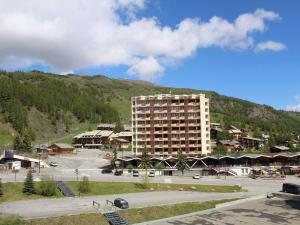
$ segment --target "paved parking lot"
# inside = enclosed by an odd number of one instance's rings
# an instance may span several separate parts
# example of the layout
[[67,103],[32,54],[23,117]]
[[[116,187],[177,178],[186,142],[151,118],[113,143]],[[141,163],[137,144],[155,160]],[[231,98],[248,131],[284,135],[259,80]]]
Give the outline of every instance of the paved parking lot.
[[196,215],[183,217],[179,219],[173,219],[171,218],[165,221],[161,221],[153,223],[148,223],[154,225],[215,225],[248,224],[262,225],[275,224],[279,224],[300,225],[300,202],[293,200],[285,200],[277,198],[272,199],[264,199],[248,202],[233,206],[215,210],[207,213],[200,212]]

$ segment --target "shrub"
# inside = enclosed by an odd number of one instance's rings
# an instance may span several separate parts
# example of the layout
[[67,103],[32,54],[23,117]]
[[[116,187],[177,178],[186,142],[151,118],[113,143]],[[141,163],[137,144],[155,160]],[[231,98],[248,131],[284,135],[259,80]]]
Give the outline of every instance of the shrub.
[[56,184],[53,180],[48,177],[44,177],[44,179],[43,177],[40,183],[39,181],[38,192],[39,194],[45,196],[55,196],[57,193],[57,189]]
[[36,193],[34,185],[32,172],[30,169],[27,174],[26,178],[24,182],[23,191],[23,193],[30,194],[34,194]]
[[90,185],[89,180],[87,176],[84,176],[82,180],[79,184],[79,192],[82,193],[86,193],[90,192]]

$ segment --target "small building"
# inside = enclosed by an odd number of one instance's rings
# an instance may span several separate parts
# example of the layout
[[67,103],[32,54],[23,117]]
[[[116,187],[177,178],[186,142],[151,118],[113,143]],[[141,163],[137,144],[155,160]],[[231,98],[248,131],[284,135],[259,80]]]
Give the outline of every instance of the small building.
[[74,142],[73,140],[75,146],[81,148],[79,147],[88,148],[94,148],[98,149],[102,147],[104,145],[109,145],[110,143],[110,139],[113,133],[113,131],[105,130],[93,130],[95,131],[90,131],[79,134],[73,137]]
[[218,144],[225,146],[229,152],[233,151],[237,151],[242,149],[238,141],[232,140],[220,140],[219,139]]
[[35,149],[37,153],[48,153],[48,151],[49,143],[41,143],[43,144],[38,144],[34,146],[34,150]]
[[126,131],[121,131],[123,132],[116,133],[116,136],[119,138],[127,140],[128,142],[132,142],[132,132]]
[[210,123],[210,127],[213,128],[221,128],[221,124],[219,123]]
[[116,125],[114,124],[104,123],[102,123],[97,126],[97,130],[102,130],[113,131],[115,129]]
[[117,146],[123,149],[129,148],[130,144],[130,142],[128,140],[120,138],[112,138],[112,140],[110,142],[112,146]]
[[74,147],[68,144],[62,143],[54,143],[52,144],[48,147],[49,154],[50,153],[54,154],[67,153],[73,153],[74,149]]
[[48,166],[45,162],[41,160],[19,155],[16,155],[13,150],[5,150],[1,156],[0,154],[0,164],[4,164],[7,169],[15,170],[19,170],[22,168],[31,168],[38,167],[39,163],[41,167],[41,168],[48,167]]
[[263,147],[264,143],[264,140],[258,138],[248,137],[240,137],[239,140],[241,146],[245,148],[258,149],[262,147]]
[[230,134],[237,140],[242,136],[243,132],[239,129],[236,127],[231,125],[230,128],[232,128],[228,130],[229,135]]
[[210,129],[211,139],[217,140],[217,138],[218,140],[223,131],[223,129],[218,127],[213,127]]
[[286,152],[290,150],[290,148],[285,146],[274,146],[271,148],[271,152],[273,153]]
[[128,131],[131,132],[132,131],[132,127],[129,125],[123,125],[123,129],[124,131]]

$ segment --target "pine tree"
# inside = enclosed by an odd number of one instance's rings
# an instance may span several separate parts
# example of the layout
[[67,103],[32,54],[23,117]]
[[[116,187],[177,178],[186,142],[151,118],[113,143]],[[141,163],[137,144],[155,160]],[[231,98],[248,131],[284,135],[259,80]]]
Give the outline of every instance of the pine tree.
[[182,172],[182,176],[184,174],[184,170],[185,170],[187,166],[186,163],[186,159],[182,152],[182,149],[179,149],[178,152],[178,160],[176,166],[177,169]]
[[3,196],[3,190],[2,179],[0,179],[0,197]]
[[26,178],[24,182],[23,191],[23,193],[30,194],[34,194],[36,193],[34,185],[32,172],[30,169],[27,174]]
[[13,145],[15,150],[21,150],[22,148],[22,141],[20,136],[19,133],[17,133],[14,140],[14,144]]
[[24,151],[30,151],[31,149],[31,138],[27,129],[26,129],[24,133],[23,141]]
[[123,127],[120,121],[121,120],[118,120],[115,126],[114,131],[115,133],[119,133],[119,132],[123,131]]
[[148,154],[148,152],[146,146],[145,146],[142,151],[142,154],[140,166],[139,166],[140,168],[145,170],[144,184],[147,185],[148,181],[148,170],[151,166],[150,162],[150,158]]
[[115,169],[116,168],[117,154],[118,153],[117,148],[113,148],[113,156],[111,160],[111,167]]

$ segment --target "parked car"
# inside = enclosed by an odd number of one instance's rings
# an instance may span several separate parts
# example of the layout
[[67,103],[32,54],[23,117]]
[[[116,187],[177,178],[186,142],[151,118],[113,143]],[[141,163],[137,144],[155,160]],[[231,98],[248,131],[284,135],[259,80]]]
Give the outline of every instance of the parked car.
[[117,169],[116,171],[115,169],[114,175],[117,176],[121,176],[123,174],[123,170]]
[[148,176],[149,177],[155,177],[155,171],[149,171]]
[[200,179],[200,175],[199,174],[195,174],[193,177],[193,179]]
[[59,165],[55,162],[50,162],[50,166],[55,167],[57,167]]
[[114,201],[114,206],[115,206],[122,209],[128,209],[129,207],[129,206],[128,202],[124,199],[120,198],[116,198]]
[[113,173],[112,169],[104,169],[100,172],[103,174],[112,174]]
[[139,171],[137,170],[133,170],[132,173],[133,177],[139,177]]
[[291,183],[283,183],[282,190],[283,192],[295,194],[300,194],[300,185]]

